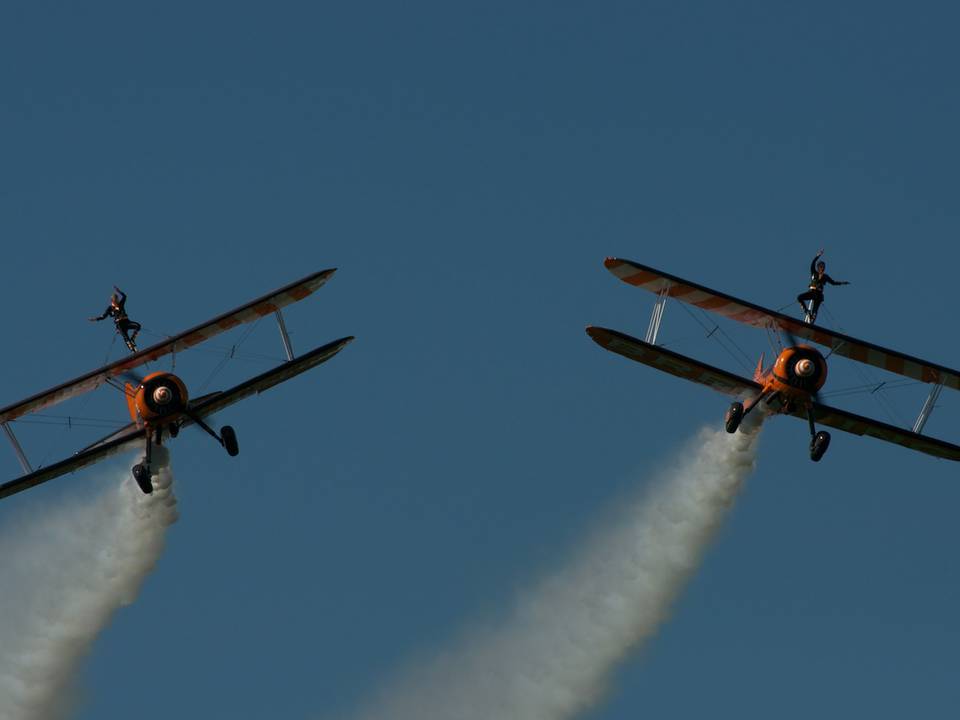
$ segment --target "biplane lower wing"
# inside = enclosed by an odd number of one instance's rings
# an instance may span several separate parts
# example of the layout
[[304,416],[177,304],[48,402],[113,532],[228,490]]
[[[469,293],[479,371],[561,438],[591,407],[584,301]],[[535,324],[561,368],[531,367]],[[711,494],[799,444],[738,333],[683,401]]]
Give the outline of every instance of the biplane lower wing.
[[626,283],[658,294],[664,291],[668,297],[739,322],[763,328],[780,329],[828,348],[835,354],[926,383],[938,383],[960,391],[960,371],[952,369],[815,325],[806,323],[786,315],[635,262],[617,258],[607,258],[604,264],[611,273]]
[[128,432],[76,454],[68,458],[0,485],[0,500],[7,497],[63,475],[101,461],[113,455],[129,449],[134,449],[133,442],[143,440],[145,431],[141,429],[133,429]]
[[[955,445],[932,437],[923,435],[866,417],[820,404],[814,403],[815,418],[818,423],[856,435],[865,435],[896,444],[937,457],[956,461],[960,461],[960,446]],[[806,420],[805,411],[801,408],[791,414]]]
[[[190,411],[201,417],[205,417],[256,393],[260,392],[292,378],[330,359],[353,340],[352,336],[334,341],[309,352],[225,391],[206,394],[190,404]],[[4,498],[100,461],[126,450],[142,450],[141,444],[146,431],[131,424],[96,442],[69,458],[0,485],[0,499]],[[192,423],[186,416],[180,423],[185,426]]]
[[[761,391],[761,386],[755,382],[666,349],[643,341],[617,331],[592,326],[587,328],[587,333],[603,348],[684,379],[703,384],[728,395],[745,396],[755,395]],[[865,435],[896,444],[941,458],[960,461],[960,446],[818,403],[814,403],[816,422],[856,435]],[[791,415],[807,420],[806,412],[799,406]]]
[[325,284],[334,273],[336,269],[327,269],[307,276],[192,328],[173,336],[145,349],[21,401],[0,409],[0,423],[8,422],[28,413],[38,411],[97,388],[109,379],[164,356],[185,350],[239,325],[247,323],[276,312],[289,305],[305,298]]
[[[324,345],[225,391],[210,394],[199,402],[190,404],[191,411],[201,417],[208,416],[252,395],[257,394],[319,365],[333,357],[355,339],[351,335]],[[184,418],[183,425],[190,425],[190,419]]]
[[755,395],[760,392],[762,386],[755,382],[674,352],[662,347],[653,345],[614,330],[599,327],[589,326],[586,330],[592,339],[605,349],[639,362],[690,381],[704,384],[721,393],[737,396]]

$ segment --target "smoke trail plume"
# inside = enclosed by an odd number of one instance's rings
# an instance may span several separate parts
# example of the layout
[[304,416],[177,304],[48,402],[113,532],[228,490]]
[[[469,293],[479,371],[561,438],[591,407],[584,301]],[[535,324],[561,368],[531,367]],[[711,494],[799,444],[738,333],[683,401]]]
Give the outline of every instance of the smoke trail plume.
[[559,720],[573,717],[599,703],[614,667],[651,635],[664,620],[672,602],[700,562],[705,549],[754,464],[757,430],[732,434],[704,430],[675,464],[661,472],[651,491],[627,506],[621,515],[578,548],[576,555],[522,596],[504,623],[471,633],[429,661],[407,670],[356,718],[362,720]]
[[142,583],[162,552],[166,527],[178,518],[167,449],[158,447],[153,459],[153,495],[143,495],[127,474],[95,500],[74,500],[55,510],[6,523],[0,534],[0,719],[5,720],[53,720],[65,717],[76,701],[74,684],[79,666],[96,637],[120,606],[132,603]]

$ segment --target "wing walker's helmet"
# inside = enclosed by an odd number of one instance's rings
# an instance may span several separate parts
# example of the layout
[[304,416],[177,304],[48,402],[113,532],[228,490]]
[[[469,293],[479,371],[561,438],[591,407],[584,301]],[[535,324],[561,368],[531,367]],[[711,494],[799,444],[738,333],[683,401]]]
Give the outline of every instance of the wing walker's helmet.
[[817,262],[816,267],[819,272],[823,272],[824,271],[826,266],[825,262],[821,260]]

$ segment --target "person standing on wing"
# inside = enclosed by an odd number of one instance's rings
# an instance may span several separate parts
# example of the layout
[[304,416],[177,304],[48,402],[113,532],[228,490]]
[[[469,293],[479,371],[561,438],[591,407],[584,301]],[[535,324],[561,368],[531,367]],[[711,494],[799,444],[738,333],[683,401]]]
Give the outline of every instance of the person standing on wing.
[[[796,296],[804,314],[804,320],[809,324],[815,323],[819,307],[824,301],[823,287],[828,283],[835,286],[851,284],[847,281],[835,281],[825,271],[825,262],[820,259],[825,250],[820,249],[812,260],[810,268],[811,277],[808,291]],[[809,309],[805,303],[811,301]]]
[[[135,339],[141,328],[140,324],[129,319],[125,310],[126,294],[114,285],[115,292],[111,295],[110,303],[101,315],[87,318],[91,321],[100,321],[109,316],[113,318],[117,331],[121,334],[130,352],[136,352]],[[133,332],[132,336],[128,334],[131,329]]]

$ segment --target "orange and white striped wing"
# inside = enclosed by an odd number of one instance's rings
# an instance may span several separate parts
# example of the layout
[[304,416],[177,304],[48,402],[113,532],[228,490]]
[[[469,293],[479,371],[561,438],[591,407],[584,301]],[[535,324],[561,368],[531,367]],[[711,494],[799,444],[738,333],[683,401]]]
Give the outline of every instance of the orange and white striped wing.
[[610,272],[628,284],[659,294],[665,290],[668,296],[736,321],[759,327],[769,327],[774,312],[753,304],[660,271],[626,260],[615,258],[606,258],[605,265]]
[[327,269],[307,276],[192,328],[136,353],[62,384],[0,409],[0,423],[8,422],[29,413],[39,411],[81,394],[94,390],[109,379],[161,357],[190,348],[234,327],[263,317],[305,298],[324,285],[334,273],[336,269]]
[[829,348],[835,354],[897,374],[927,383],[938,383],[960,391],[960,371],[943,366],[815,325],[808,324],[783,314],[632,261],[615,258],[606,258],[605,265],[612,274],[629,284],[657,294],[665,291],[667,296],[742,323],[762,328],[779,329]]

